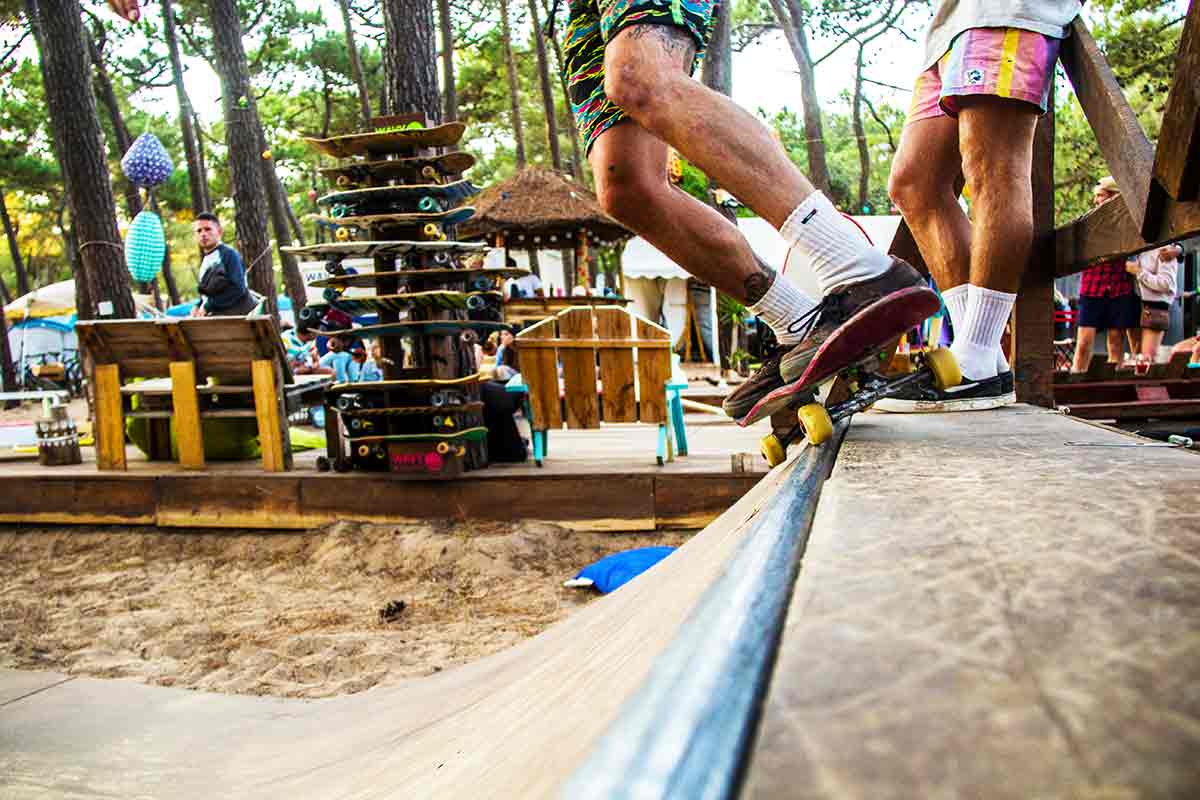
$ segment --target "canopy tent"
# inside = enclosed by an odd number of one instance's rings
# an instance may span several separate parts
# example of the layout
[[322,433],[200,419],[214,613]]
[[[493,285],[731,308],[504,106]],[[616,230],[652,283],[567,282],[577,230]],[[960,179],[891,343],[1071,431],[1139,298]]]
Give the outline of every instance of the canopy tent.
[[[4,306],[5,318],[10,322],[15,321],[53,317],[70,317],[72,328],[76,311],[75,288],[75,281],[71,279],[38,288]],[[133,300],[140,316],[156,316],[160,313],[155,309],[150,295],[134,293]]]
[[[677,343],[686,326],[689,290],[687,280],[692,276],[640,236],[627,242],[622,259],[625,295],[631,299],[636,313],[654,321],[660,321],[670,330]],[[773,226],[762,218],[738,218],[738,227],[758,256],[769,265],[783,265],[784,274],[809,296],[819,296],[820,288],[813,274]],[[851,217],[864,231],[875,247],[885,251],[889,246],[902,218],[898,216]],[[716,291],[710,287],[703,312],[698,304],[702,295],[692,290],[692,304],[705,346],[716,364],[718,357],[711,346],[711,331],[718,328]]]
[[59,362],[76,354],[78,346],[75,330],[75,316],[72,314],[54,317],[48,316],[25,319],[12,324],[7,332],[12,359],[19,375],[23,373],[26,364],[37,364],[47,361]]

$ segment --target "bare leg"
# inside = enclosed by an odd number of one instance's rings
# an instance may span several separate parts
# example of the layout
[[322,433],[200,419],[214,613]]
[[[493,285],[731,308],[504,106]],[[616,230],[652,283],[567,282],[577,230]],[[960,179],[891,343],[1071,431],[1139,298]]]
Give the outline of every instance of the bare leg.
[[[1123,359],[1125,348],[1125,342],[1124,329],[1111,329],[1107,331],[1107,361],[1110,363],[1119,364]],[[1136,348],[1131,352],[1137,352]]]
[[1141,354],[1153,363],[1157,360],[1157,353],[1165,332],[1143,328],[1141,331]]
[[995,97],[979,96],[964,106],[959,116],[960,140],[964,170],[973,198],[970,282],[974,285],[1012,294],[1018,291],[1031,248],[1033,232],[1031,171],[1033,137],[1037,119],[1034,107]]
[[970,264],[971,225],[958,203],[954,184],[961,171],[958,121],[946,116],[915,120],[904,127],[889,179],[889,194],[901,211],[939,288],[944,291],[969,282]]
[[589,155],[601,204],[608,213],[643,236],[666,255],[693,275],[741,301],[753,303],[760,299],[774,277],[774,271],[759,262],[743,235],[714,209],[670,185],[666,179],[667,146],[635,122],[625,121],[604,132],[595,142]]
[[1124,331],[1128,344],[1128,352],[1135,354],[1141,352],[1142,333],[1142,329],[1138,328],[1124,329]]
[[1071,371],[1077,373],[1086,372],[1090,365],[1094,349],[1095,336],[1097,332],[1096,328],[1080,326],[1077,331],[1075,351]]
[[621,31],[607,45],[605,55],[605,94],[650,133],[673,146],[689,160],[778,229],[797,206],[814,191],[814,187],[792,163],[780,145],[761,122],[725,96],[704,86],[687,75],[695,50],[690,36],[681,29],[660,25],[633,25]]

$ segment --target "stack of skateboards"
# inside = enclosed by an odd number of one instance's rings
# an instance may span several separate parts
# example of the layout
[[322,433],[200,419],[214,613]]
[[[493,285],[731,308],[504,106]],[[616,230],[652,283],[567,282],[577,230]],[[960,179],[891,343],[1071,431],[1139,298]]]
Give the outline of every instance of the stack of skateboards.
[[[322,469],[385,471],[408,477],[447,478],[488,465],[485,430],[474,344],[481,338],[505,327],[501,315],[502,279],[526,274],[526,270],[485,268],[486,244],[455,241],[455,226],[470,218],[475,210],[464,203],[477,191],[461,174],[475,163],[469,153],[441,151],[457,143],[465,130],[460,122],[432,127],[406,117],[375,119],[375,130],[307,142],[324,154],[339,159],[337,166],[321,170],[336,190],[317,200],[323,211],[316,221],[333,232],[332,242],[287,249],[294,254],[324,261],[326,276],[309,284],[322,290],[322,299],[300,311],[300,324],[322,328],[325,335],[372,340],[380,344],[383,381],[335,384],[326,392],[327,456],[317,463]],[[373,272],[357,272],[343,263],[349,259],[373,258]],[[354,326],[353,318],[376,314],[378,323]]]

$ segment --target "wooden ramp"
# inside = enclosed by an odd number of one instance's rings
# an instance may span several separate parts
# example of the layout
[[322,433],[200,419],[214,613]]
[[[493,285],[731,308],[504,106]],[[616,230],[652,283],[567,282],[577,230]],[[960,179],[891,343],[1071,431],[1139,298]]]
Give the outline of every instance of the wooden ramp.
[[[790,531],[776,499],[805,474],[795,461],[775,471],[681,550],[632,583],[518,647],[448,672],[346,697],[312,702],[218,695],[51,674],[0,672],[0,795],[17,798],[46,796],[539,798],[555,796],[594,759],[598,743],[626,740],[623,725],[645,715],[644,690],[682,636],[706,638],[684,643],[709,655],[684,673],[704,674],[710,660],[767,658],[769,682],[745,715],[693,715],[687,703],[650,717],[622,769],[570,797],[694,797],[669,753],[713,752],[730,781],[711,797],[1090,797],[1186,797],[1200,782],[1200,709],[1193,689],[1200,675],[1200,520],[1193,509],[1200,490],[1199,457],[1025,405],[995,412],[953,415],[859,415],[823,488],[811,530]],[[781,649],[749,646],[703,624],[702,610],[725,611],[726,597],[712,594],[752,556],[760,569],[784,569],[756,547],[760,535],[785,533],[803,545],[799,579],[784,582]],[[753,747],[725,756],[748,723]],[[719,710],[726,696],[716,691],[707,701]]]

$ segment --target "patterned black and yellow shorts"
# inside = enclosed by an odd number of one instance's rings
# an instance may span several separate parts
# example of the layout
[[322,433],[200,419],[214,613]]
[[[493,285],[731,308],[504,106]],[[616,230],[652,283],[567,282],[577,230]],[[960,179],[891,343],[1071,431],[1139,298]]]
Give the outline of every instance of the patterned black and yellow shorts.
[[687,30],[695,41],[696,53],[692,69],[699,63],[709,39],[719,0],[571,0],[568,27],[565,35],[564,72],[567,79],[572,110],[587,153],[598,136],[625,117],[625,113],[608,99],[604,92],[604,54],[607,43],[621,30],[630,25],[647,24],[669,25]]

